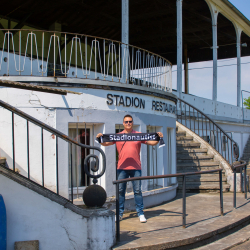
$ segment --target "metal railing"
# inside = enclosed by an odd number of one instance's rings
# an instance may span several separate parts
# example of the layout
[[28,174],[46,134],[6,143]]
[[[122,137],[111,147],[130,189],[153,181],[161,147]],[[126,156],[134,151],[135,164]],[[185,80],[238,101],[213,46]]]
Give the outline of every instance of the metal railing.
[[177,110],[177,121],[191,130],[202,138],[208,143],[231,165],[233,164],[234,160],[238,160],[239,154],[239,147],[236,141],[234,140],[217,124],[205,114],[194,106],[179,98],[178,97]]
[[[56,193],[59,194],[59,164],[58,140],[59,138],[65,141],[69,144],[70,158],[70,173],[71,179],[69,184],[71,195],[71,200],[73,204],[73,175],[72,152],[72,146],[75,145],[81,148],[91,149],[96,150],[100,152],[102,157],[102,171],[99,170],[99,160],[98,156],[94,154],[90,154],[85,157],[84,162],[84,169],[89,177],[93,178],[93,183],[97,183],[97,178],[99,178],[104,174],[106,167],[106,157],[102,149],[98,147],[93,146],[85,145],[74,140],[57,130],[43,123],[29,115],[0,100],[0,107],[1,107],[11,112],[12,116],[12,121],[11,125],[12,129],[12,145],[13,171],[16,172],[16,162],[15,158],[16,154],[15,139],[15,115],[19,116],[26,120],[26,130],[27,140],[27,178],[31,180],[30,169],[30,147],[29,128],[31,123],[41,128],[41,173],[42,184],[43,188],[45,185],[44,174],[45,176],[44,163],[44,131],[48,131],[54,136],[56,140],[55,155],[56,163],[55,161],[56,181]],[[91,158],[95,160],[90,165],[89,163]],[[91,169],[92,173],[89,173]]]
[[[247,173],[247,165],[246,167],[247,163],[244,161],[240,161],[240,164],[235,165],[233,166],[234,178],[234,208],[236,208],[236,188],[237,190],[236,179],[237,181],[236,174],[237,171],[240,167],[240,175],[241,191],[243,193],[245,193],[245,199],[247,199],[247,177],[246,179]],[[244,167],[244,183],[243,180],[243,175],[242,170]],[[243,182],[244,184],[244,189],[243,186]]]
[[113,181],[113,184],[117,185],[116,186],[116,237],[117,241],[120,241],[120,231],[119,210],[119,184],[122,183],[130,181],[141,180],[155,179],[166,178],[178,177],[182,176],[183,177],[182,198],[183,202],[182,203],[182,225],[185,229],[186,225],[186,179],[188,176],[195,175],[207,174],[212,173],[219,172],[220,192],[220,213],[222,217],[224,215],[223,208],[223,196],[222,177],[222,173],[223,169],[214,169],[216,170],[202,171],[197,172],[181,173],[174,174],[160,175],[155,176],[135,177],[129,178]]
[[138,47],[122,43],[114,40],[81,34],[52,31],[31,30],[19,29],[0,29],[0,48],[2,51],[0,58],[0,75],[13,76],[11,75],[28,76],[44,76],[98,79],[132,84],[154,88],[169,92],[172,92],[172,66],[170,62],[161,56]]

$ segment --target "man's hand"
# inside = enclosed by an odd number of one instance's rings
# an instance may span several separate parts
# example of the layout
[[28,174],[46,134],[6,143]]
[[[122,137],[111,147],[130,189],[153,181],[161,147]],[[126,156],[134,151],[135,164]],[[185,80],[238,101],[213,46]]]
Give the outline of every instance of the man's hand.
[[104,135],[102,133],[98,133],[96,136],[96,138],[99,138]]
[[[108,146],[113,145],[113,142],[105,142],[103,143],[99,143],[103,146]],[[99,138],[104,135],[102,133],[98,133],[96,136],[96,138]]]
[[[149,145],[154,146],[158,144],[160,142],[158,141],[147,141],[146,144]],[[157,132],[158,136],[162,138],[163,136],[162,132]]]
[[162,138],[163,136],[162,132],[157,132],[158,136]]

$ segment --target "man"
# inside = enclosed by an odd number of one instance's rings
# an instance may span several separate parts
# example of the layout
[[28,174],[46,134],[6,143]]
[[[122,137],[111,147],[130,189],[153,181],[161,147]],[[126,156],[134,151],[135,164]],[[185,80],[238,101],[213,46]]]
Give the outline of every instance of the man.
[[[119,156],[117,168],[117,172],[118,180],[127,178],[132,177],[141,177],[141,166],[140,155],[141,143],[153,146],[159,143],[157,141],[118,141],[114,142],[104,142],[100,144],[104,146],[108,146],[116,144],[117,149]],[[143,201],[141,189],[141,180],[133,181],[132,180],[134,195],[136,209],[139,219],[142,223],[147,221],[144,215],[143,208]],[[123,215],[124,209],[125,196],[126,188],[126,183],[120,183],[119,186],[119,217],[121,221]],[[125,115],[123,121],[124,130],[118,134],[129,133],[139,133],[133,129],[133,119],[131,115]],[[98,138],[104,135],[100,132],[96,137]],[[159,137],[163,137],[163,134],[160,132],[158,132]]]

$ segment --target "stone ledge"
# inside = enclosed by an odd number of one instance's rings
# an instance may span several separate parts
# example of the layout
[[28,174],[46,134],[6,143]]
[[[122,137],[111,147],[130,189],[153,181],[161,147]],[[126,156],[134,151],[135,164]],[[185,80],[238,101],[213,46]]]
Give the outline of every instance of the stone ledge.
[[39,242],[38,240],[34,240],[32,241],[23,241],[15,242],[15,250],[39,250]]

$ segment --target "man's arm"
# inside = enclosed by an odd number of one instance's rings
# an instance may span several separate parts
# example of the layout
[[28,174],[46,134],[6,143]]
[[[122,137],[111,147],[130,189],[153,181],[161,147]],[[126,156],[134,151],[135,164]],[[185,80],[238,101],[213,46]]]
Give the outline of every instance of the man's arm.
[[[113,142],[105,142],[103,143],[99,143],[103,146],[108,146],[113,145]],[[97,138],[99,138],[100,137],[104,135],[102,133],[98,133],[96,137]]]
[[[154,146],[158,144],[160,142],[158,141],[147,141],[146,144],[149,145]],[[163,137],[163,134],[161,132],[157,132],[157,133],[159,137]]]

